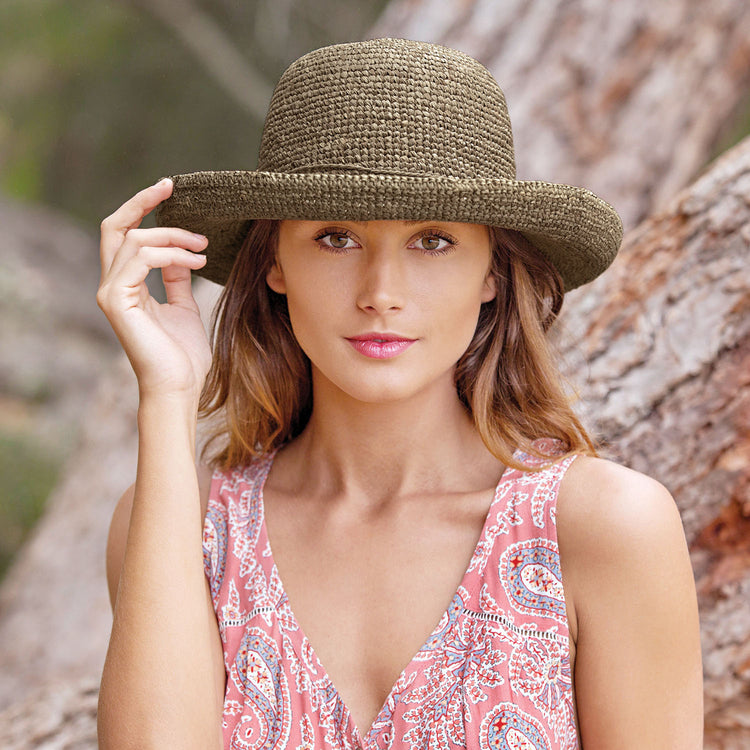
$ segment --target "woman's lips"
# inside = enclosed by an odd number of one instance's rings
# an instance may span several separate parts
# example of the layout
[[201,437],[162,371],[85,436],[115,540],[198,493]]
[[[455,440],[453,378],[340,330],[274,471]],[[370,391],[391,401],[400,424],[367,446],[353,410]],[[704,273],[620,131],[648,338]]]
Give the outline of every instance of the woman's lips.
[[350,344],[359,352],[365,356],[377,359],[386,359],[394,357],[403,352],[417,340],[399,337],[391,334],[365,334],[367,335],[347,338]]

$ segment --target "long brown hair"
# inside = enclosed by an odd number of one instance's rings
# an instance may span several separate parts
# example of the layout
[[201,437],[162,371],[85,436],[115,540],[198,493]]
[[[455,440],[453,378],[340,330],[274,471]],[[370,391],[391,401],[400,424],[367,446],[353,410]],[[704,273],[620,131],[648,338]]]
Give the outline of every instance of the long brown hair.
[[[515,449],[555,462],[573,453],[596,455],[596,446],[575,414],[564,389],[547,332],[561,310],[564,295],[562,278],[548,260],[519,232],[489,226],[492,249],[492,271],[497,289],[494,299],[482,305],[474,337],[454,369],[458,397],[469,412],[485,445],[503,464],[525,471],[528,467],[512,459]],[[217,306],[214,322],[214,358],[200,401],[201,415],[216,420],[203,453],[215,464],[225,468],[236,467],[293,439],[305,428],[312,409],[311,364],[293,335],[285,296],[270,290],[265,278],[274,261],[278,240],[279,220],[253,221]],[[545,455],[533,441],[541,437],[559,440],[563,453]]]

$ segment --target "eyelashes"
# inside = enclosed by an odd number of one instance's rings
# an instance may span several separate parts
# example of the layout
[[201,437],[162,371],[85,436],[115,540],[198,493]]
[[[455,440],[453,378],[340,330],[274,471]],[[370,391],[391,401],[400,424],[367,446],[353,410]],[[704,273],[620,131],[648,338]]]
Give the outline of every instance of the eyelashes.
[[[445,255],[454,251],[459,242],[455,238],[441,230],[428,228],[420,232],[413,242],[419,243],[426,238],[443,240],[446,244],[433,247],[418,246],[416,249],[426,255],[435,256]],[[329,237],[346,238],[356,242],[355,237],[347,230],[328,227],[324,229],[313,238],[323,250],[335,254],[344,254],[355,248],[346,245],[338,247],[322,240]]]

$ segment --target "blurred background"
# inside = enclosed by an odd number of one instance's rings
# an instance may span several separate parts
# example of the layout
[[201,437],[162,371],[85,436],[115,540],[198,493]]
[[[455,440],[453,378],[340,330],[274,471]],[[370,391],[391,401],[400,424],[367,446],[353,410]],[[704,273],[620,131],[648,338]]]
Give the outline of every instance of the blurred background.
[[[0,747],[94,747],[96,692],[111,621],[103,565],[107,526],[115,501],[135,475],[135,383],[94,298],[98,279],[98,230],[101,220],[137,191],[170,173],[255,167],[262,123],[274,84],[290,61],[321,45],[370,37],[397,36],[447,44],[476,57],[492,71],[506,93],[514,131],[519,176],[587,186],[619,209],[628,233],[621,257],[602,281],[569,295],[557,337],[568,375],[585,396],[580,411],[612,457],[665,482],[680,504],[698,581],[703,621],[708,748],[750,747],[750,375],[750,280],[746,266],[750,194],[750,15],[745,0],[663,0],[390,0],[119,0],[4,0],[0,5],[0,655]],[[196,287],[208,314],[215,289]]]

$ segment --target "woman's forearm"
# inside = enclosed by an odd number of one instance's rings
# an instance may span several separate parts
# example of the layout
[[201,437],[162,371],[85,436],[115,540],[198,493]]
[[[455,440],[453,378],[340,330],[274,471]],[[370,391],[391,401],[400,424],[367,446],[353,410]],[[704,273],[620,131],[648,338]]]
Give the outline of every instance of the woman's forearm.
[[202,516],[194,456],[196,406],[193,398],[167,397],[142,397],[139,413],[139,457],[132,511],[114,613],[113,626],[101,684],[98,722],[100,747],[104,750],[127,748],[201,748],[221,747],[221,700],[214,678],[211,647],[216,626],[203,567],[201,536]]

